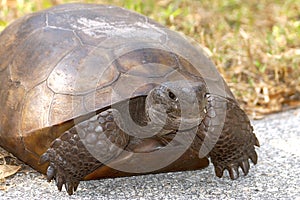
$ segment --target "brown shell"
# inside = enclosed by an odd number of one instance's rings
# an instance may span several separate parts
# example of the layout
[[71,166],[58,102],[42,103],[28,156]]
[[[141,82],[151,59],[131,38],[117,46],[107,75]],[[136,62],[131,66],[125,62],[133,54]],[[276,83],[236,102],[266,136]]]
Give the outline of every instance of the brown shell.
[[73,120],[83,120],[87,117],[113,104],[137,95],[146,95],[153,85],[163,82],[181,79],[197,79],[209,83],[211,92],[233,97],[211,61],[205,56],[200,48],[193,45],[181,35],[165,28],[144,16],[118,7],[90,4],[67,4],[43,11],[28,15],[15,21],[0,34],[0,145],[4,147],[33,166],[37,165],[37,159],[47,148],[53,139],[57,137],[64,131],[73,125]]

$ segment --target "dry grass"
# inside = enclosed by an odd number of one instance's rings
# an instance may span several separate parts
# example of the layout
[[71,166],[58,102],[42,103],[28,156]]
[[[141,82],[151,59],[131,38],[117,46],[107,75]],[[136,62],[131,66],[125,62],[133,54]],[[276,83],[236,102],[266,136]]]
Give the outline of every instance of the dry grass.
[[[175,30],[180,31],[193,38],[208,48],[216,65],[226,80],[244,109],[253,117],[258,117],[265,114],[300,105],[300,0],[254,0],[250,1],[236,0],[204,0],[200,1],[184,0],[162,0],[158,1],[152,0],[114,0],[92,1],[83,1],[114,4],[138,11]],[[0,7],[0,31],[13,20],[27,13],[35,11],[69,1],[59,0],[2,0]]]

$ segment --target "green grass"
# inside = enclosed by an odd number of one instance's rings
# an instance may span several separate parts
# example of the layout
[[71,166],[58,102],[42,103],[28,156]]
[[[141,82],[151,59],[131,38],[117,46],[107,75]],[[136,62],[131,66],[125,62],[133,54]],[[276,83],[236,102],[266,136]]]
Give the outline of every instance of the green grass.
[[[300,6],[300,0],[255,0],[251,1],[237,0],[159,0],[113,0],[93,1],[83,1],[118,5],[144,14],[173,30],[182,32],[207,47],[211,56],[217,67],[231,88],[244,109],[253,116],[257,117],[262,114],[279,111],[286,108],[300,105]],[[2,0],[0,7],[0,31],[15,19],[28,13],[43,9],[58,4],[70,1],[65,0],[12,0],[8,1]]]

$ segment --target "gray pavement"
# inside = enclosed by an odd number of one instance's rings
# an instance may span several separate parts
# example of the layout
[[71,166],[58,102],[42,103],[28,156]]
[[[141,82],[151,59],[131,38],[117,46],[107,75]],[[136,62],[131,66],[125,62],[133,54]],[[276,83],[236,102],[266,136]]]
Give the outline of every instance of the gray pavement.
[[181,172],[142,176],[81,182],[77,192],[72,196],[67,195],[66,191],[58,192],[53,182],[48,183],[44,176],[31,170],[28,172],[20,172],[10,178],[1,186],[0,195],[0,199],[296,199],[300,200],[300,132],[299,128],[300,122],[300,109],[299,109],[271,115],[261,120],[253,121],[255,131],[262,146],[258,150],[259,160],[256,166],[252,165],[248,176],[243,176],[235,181],[229,180],[228,175],[224,178],[220,179],[215,177],[212,166],[200,171]]

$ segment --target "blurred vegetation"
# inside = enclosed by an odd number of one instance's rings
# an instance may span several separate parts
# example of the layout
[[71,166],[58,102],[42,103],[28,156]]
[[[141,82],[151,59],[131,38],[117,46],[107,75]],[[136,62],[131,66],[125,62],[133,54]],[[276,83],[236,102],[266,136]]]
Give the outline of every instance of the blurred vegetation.
[[[124,7],[141,13],[165,25],[171,29],[182,32],[194,39],[206,47],[209,54],[219,70],[231,88],[244,109],[253,117],[257,118],[267,113],[275,112],[300,105],[300,0],[254,0],[250,1],[242,0],[131,0],[106,0],[100,1],[86,0],[82,2],[112,4]],[[0,0],[0,31],[15,19],[28,13],[71,1],[65,0]]]

